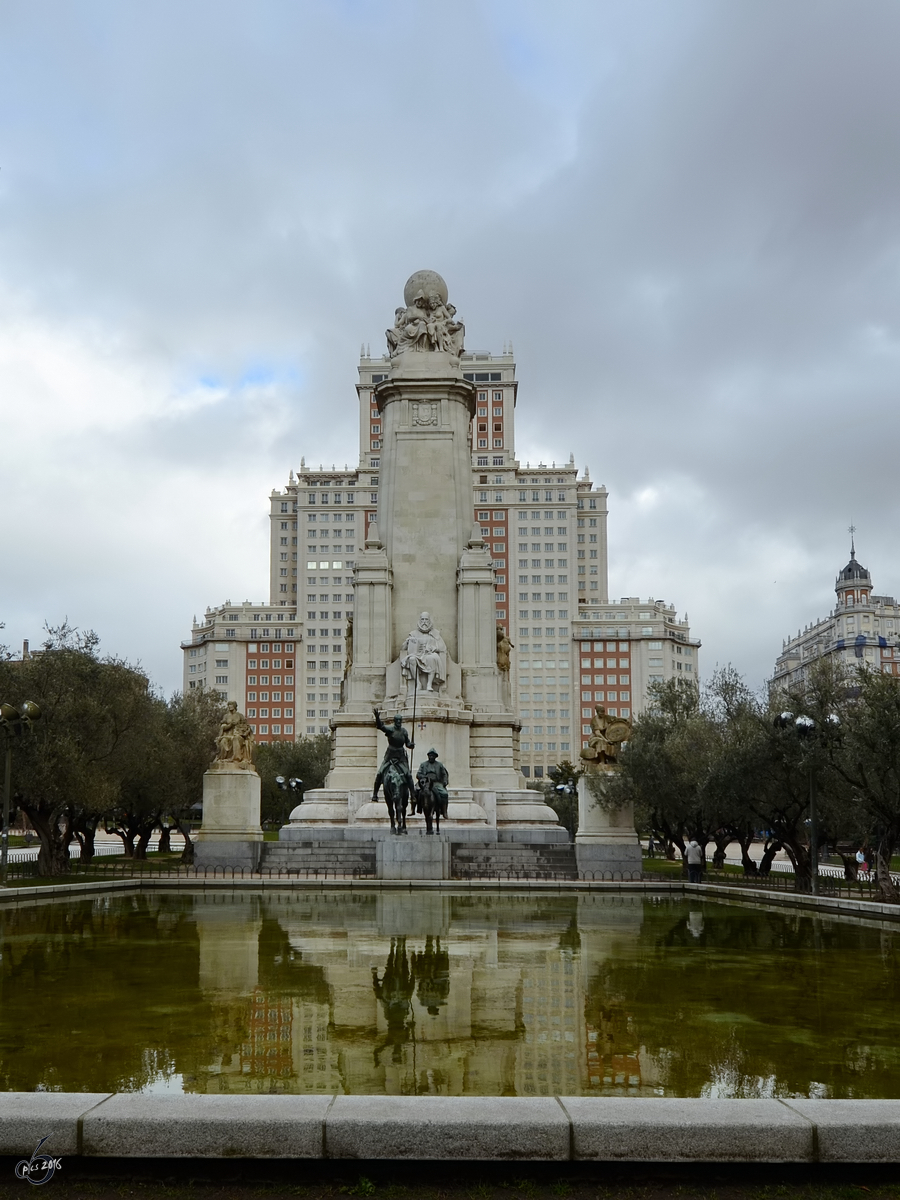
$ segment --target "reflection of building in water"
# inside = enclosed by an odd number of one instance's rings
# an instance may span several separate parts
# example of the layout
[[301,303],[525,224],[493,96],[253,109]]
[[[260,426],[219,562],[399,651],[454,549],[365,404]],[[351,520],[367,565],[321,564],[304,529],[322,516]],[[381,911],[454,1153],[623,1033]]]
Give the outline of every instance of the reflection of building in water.
[[581,934],[586,993],[594,989],[586,1009],[582,1044],[586,1059],[581,1091],[603,1095],[654,1094],[656,1079],[653,1063],[641,1054],[638,1032],[634,1028],[625,997],[604,986],[603,967],[606,963],[627,961],[636,943],[643,919],[643,900],[637,896],[623,896],[597,907],[595,901],[600,897],[583,897],[579,910],[579,930]]
[[524,1038],[517,1057],[516,1092],[521,1095],[556,1095],[578,1094],[581,1090],[582,1065],[578,1051],[583,1018],[579,1001],[581,994],[580,964],[569,949],[561,949],[522,969],[522,1010]]
[[283,1077],[293,1075],[294,1068],[292,1048],[292,1025],[293,1007],[289,1000],[271,997],[261,989],[256,989],[251,1000],[248,1037],[241,1048],[240,1063],[241,1072],[245,1074]]
[[333,1094],[342,1090],[337,1054],[329,1039],[330,1009],[328,1004],[313,1000],[301,1000],[293,1006],[293,1072],[298,1085],[296,1090],[305,1093]]
[[[359,894],[341,898],[295,893],[265,896],[254,913],[240,912],[240,920],[201,921],[201,960],[213,964],[228,950],[231,967],[215,989],[215,1002],[228,1004],[228,1026],[235,1031],[232,1051],[219,1039],[197,1086],[211,1092],[291,1091],[304,1093],[483,1095],[581,1094],[641,1077],[621,998],[604,998],[606,1016],[586,1025],[585,990],[607,956],[627,953],[641,926],[640,898],[576,897],[454,896],[438,892],[410,897],[408,893]],[[201,973],[211,989],[214,983],[210,970]]]
[[[647,1082],[642,1067],[643,1058],[628,1028],[628,1022],[621,1010],[613,1009],[609,1022],[603,1019],[598,1026],[586,1023],[587,1075],[585,1082],[585,1091],[596,1091],[604,1095],[617,1094],[645,1086]],[[631,1050],[626,1050],[624,1043],[634,1042]]]

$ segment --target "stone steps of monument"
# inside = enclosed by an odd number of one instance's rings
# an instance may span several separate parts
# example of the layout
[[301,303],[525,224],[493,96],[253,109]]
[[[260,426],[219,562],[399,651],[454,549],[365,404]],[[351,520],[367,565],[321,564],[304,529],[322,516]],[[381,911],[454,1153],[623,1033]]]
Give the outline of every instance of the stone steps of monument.
[[455,878],[504,877],[576,879],[578,875],[574,844],[486,843],[460,843],[452,846],[451,873]]
[[268,844],[263,847],[261,866],[264,871],[295,871],[299,873],[322,872],[351,875],[375,875],[375,848],[373,843],[311,842],[295,842],[288,844]]

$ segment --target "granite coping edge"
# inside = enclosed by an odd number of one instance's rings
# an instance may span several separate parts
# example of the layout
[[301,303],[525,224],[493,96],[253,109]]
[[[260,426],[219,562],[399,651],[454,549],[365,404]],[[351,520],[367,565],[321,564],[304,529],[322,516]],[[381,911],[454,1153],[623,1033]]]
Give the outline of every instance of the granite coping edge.
[[718,899],[727,899],[825,912],[832,914],[900,920],[900,906],[832,897],[814,897],[807,894],[771,891],[767,889],[709,884],[691,884],[685,881],[494,880],[384,880],[343,877],[316,879],[283,877],[221,878],[135,878],[78,883],[67,882],[39,887],[0,888],[0,905],[37,902],[63,896],[121,891],[149,891],[175,889],[204,890],[384,890],[441,889],[457,891],[501,891],[633,893],[680,893]]
[[86,1157],[375,1159],[509,1161],[848,1163],[900,1161],[900,1100],[726,1100],[697,1098],[515,1097],[409,1097],[309,1095],[214,1096],[185,1094],[0,1092],[0,1153],[29,1155],[47,1133],[46,1153]]
[[179,878],[135,878],[84,883],[63,883],[31,888],[0,889],[0,904],[49,899],[60,896],[120,891],[147,891],[174,889],[209,890],[380,890],[441,889],[452,891],[554,891],[648,892],[653,893],[682,891],[685,885],[676,883],[524,880],[431,880],[399,879],[393,880],[357,879],[346,877],[315,879],[281,876],[283,877],[223,878],[183,877]]

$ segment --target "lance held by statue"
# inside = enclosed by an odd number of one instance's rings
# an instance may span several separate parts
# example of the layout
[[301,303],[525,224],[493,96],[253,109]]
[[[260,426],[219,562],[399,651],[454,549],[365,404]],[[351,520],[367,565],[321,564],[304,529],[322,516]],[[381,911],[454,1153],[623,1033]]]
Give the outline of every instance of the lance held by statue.
[[377,803],[379,790],[383,787],[385,799],[390,816],[392,832],[406,833],[406,809],[415,786],[405,749],[414,750],[415,744],[410,741],[408,731],[403,727],[401,715],[395,716],[392,725],[388,726],[382,722],[380,710],[374,708],[375,726],[387,736],[388,745],[374,783],[373,801]]

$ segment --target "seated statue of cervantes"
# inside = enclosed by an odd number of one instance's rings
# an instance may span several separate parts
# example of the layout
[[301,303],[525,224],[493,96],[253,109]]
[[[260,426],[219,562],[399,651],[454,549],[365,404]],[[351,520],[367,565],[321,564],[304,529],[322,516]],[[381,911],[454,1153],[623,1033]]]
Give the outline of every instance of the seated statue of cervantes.
[[419,617],[416,628],[410,632],[403,645],[400,656],[401,671],[410,691],[415,690],[430,692],[437,690],[446,682],[447,670],[447,649],[439,630],[435,629],[429,613],[424,611]]

